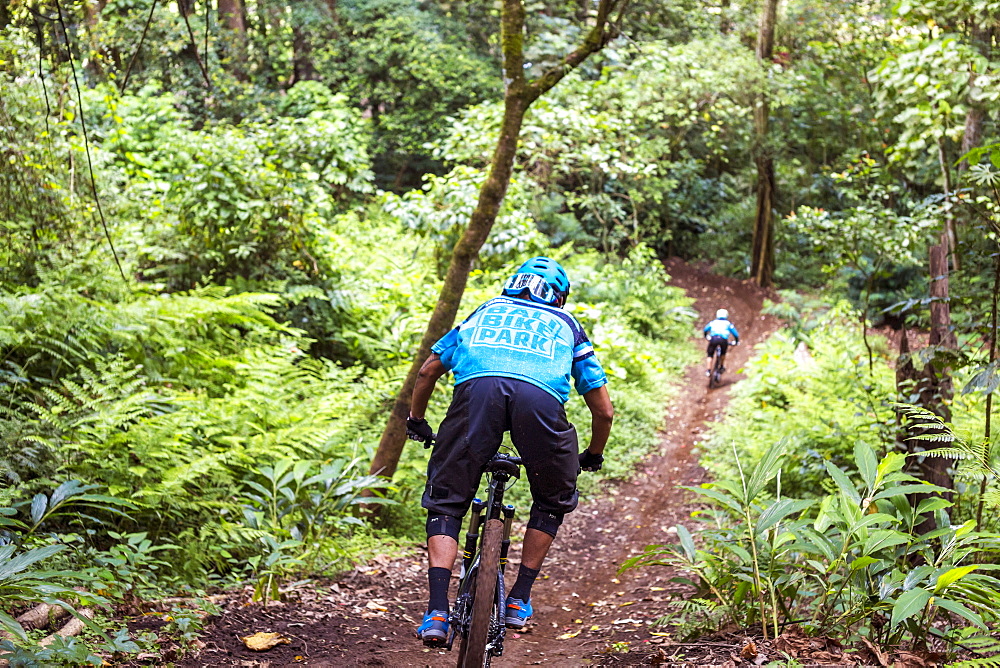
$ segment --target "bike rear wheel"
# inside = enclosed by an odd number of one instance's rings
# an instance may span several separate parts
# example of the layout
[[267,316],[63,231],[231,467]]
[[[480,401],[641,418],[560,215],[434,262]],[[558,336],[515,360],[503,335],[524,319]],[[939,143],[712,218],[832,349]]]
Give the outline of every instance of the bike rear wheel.
[[496,617],[500,602],[497,601],[499,563],[504,521],[497,519],[487,521],[483,536],[478,571],[474,585],[471,621],[468,634],[462,641],[458,664],[458,668],[481,668],[489,665],[490,657],[485,654],[491,625],[495,622],[499,623]]
[[717,350],[714,356],[714,360],[709,377],[708,385],[709,389],[716,387],[720,384],[722,370],[721,355]]

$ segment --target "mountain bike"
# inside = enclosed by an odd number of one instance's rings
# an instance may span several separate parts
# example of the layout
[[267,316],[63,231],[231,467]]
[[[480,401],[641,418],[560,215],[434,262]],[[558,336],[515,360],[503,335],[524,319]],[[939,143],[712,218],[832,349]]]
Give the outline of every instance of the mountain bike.
[[[722,354],[723,348],[719,344],[714,351],[712,368],[709,375],[708,388],[712,389],[719,386],[721,382],[721,377],[724,370]],[[739,343],[727,344],[728,347],[735,347]]]
[[483,468],[488,480],[488,493],[486,502],[476,499],[472,503],[469,529],[466,534],[459,588],[449,619],[451,629],[446,646],[450,650],[456,639],[460,640],[458,668],[480,668],[491,665],[491,658],[502,655],[505,636],[505,612],[506,592],[504,574],[510,542],[511,527],[515,510],[513,505],[504,505],[503,500],[508,481],[519,478],[521,461],[520,457],[499,453]]

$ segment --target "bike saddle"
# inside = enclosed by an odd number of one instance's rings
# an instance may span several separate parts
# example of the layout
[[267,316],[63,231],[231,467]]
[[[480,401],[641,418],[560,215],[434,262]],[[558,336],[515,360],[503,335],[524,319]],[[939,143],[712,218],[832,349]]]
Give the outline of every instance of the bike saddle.
[[484,472],[498,472],[506,474],[513,478],[519,478],[520,470],[519,465],[522,460],[518,457],[510,457],[506,455],[498,455],[484,466]]

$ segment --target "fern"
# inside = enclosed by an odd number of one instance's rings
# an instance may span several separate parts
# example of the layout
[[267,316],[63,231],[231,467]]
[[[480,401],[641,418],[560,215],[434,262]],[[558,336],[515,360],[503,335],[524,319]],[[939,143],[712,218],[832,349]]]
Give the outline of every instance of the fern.
[[[924,408],[910,404],[896,404],[897,409],[910,421],[907,425],[909,429],[929,430],[929,433],[910,435],[908,439],[925,441],[954,443],[953,447],[941,447],[929,449],[921,452],[922,456],[947,458],[967,461],[970,469],[967,473],[972,476],[1000,482],[1000,472],[994,466],[995,449],[993,442],[985,439],[974,440],[959,437],[955,432],[953,425],[944,421],[934,413]],[[990,503],[997,498],[994,492],[986,497]]]
[[[973,634],[969,637],[962,637],[955,643],[960,647],[970,652],[990,655],[963,660],[948,665],[952,668],[977,668],[981,667],[1000,668],[1000,639],[981,634],[977,629],[966,629]],[[960,637],[966,634],[960,632]]]

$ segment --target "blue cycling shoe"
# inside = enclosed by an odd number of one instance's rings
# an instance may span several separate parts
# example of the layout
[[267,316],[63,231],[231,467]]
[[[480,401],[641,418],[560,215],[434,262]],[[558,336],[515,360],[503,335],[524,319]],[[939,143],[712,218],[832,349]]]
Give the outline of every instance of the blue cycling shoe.
[[448,614],[446,611],[438,610],[433,610],[425,613],[421,624],[417,627],[416,634],[425,644],[433,646],[446,644],[449,629]]
[[506,608],[505,623],[508,628],[521,629],[525,626],[533,614],[533,609],[531,605],[530,600],[526,602],[520,599],[508,597],[506,601]]

